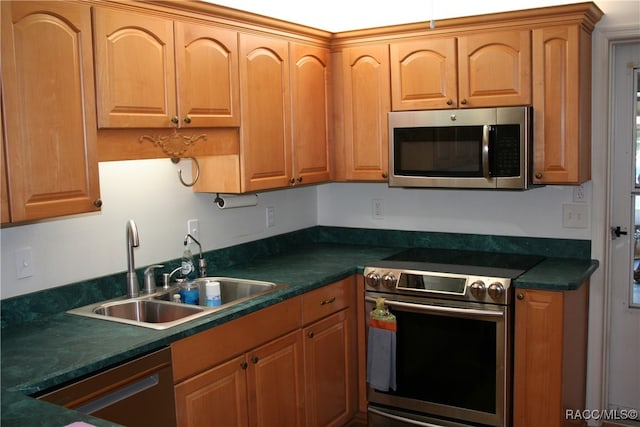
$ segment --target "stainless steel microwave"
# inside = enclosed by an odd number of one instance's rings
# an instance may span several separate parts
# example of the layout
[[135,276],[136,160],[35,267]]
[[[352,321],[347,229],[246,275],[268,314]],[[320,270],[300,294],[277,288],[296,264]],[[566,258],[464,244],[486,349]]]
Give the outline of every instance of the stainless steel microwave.
[[528,106],[515,107],[389,112],[389,187],[473,188],[522,190],[532,187],[531,171],[532,153],[532,107]]

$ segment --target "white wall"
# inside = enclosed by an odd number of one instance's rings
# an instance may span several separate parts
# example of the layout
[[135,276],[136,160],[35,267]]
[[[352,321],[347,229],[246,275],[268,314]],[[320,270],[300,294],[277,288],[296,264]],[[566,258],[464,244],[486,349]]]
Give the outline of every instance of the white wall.
[[[343,184],[335,183],[320,186],[318,190],[318,223],[324,225],[422,231],[518,236],[527,236],[589,240],[591,236],[590,226],[578,229],[562,227],[562,205],[573,203],[573,187],[561,186],[549,186],[521,192],[511,191],[419,189],[389,188],[386,184],[366,183],[355,183]],[[373,217],[373,199],[382,199],[384,208],[382,220]],[[585,203],[588,207],[591,186],[589,182],[584,185]]]
[[[167,159],[153,160],[100,163],[100,176],[101,194],[104,204],[101,213],[73,216],[0,230],[1,254],[1,270],[0,297],[5,298],[124,271],[127,267],[126,253],[125,224],[128,219],[135,219],[139,234],[140,246],[134,250],[136,266],[140,267],[181,257],[188,219],[197,218],[200,223],[200,241],[204,250],[216,249],[316,225],[316,191],[314,187],[259,193],[258,206],[221,210],[213,202],[214,194],[196,193],[179,183],[177,168],[182,168],[184,177],[191,177],[191,163],[183,160],[177,167]],[[31,247],[33,274],[30,278],[16,279],[15,251],[26,247]],[[267,228],[265,210],[267,206],[275,206],[275,227]],[[194,244],[192,250],[198,250]]]

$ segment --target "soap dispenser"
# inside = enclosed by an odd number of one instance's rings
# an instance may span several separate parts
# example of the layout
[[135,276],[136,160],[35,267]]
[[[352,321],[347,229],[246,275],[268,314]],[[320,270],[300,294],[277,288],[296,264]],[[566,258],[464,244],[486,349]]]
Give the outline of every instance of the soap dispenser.
[[194,282],[196,275],[194,262],[192,254],[187,244],[186,242],[181,261],[181,273],[185,280],[181,285],[179,293],[183,303],[187,304],[198,305],[199,303],[199,288],[198,284]]

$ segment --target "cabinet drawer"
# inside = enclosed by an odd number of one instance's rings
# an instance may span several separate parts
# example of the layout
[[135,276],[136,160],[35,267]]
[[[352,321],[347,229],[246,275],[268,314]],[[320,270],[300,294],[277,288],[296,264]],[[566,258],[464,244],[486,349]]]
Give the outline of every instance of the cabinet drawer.
[[281,336],[300,327],[300,298],[296,297],[241,317],[232,321],[175,342],[171,345],[173,364],[174,383],[176,383],[233,357]]
[[308,324],[345,308],[353,304],[353,297],[355,286],[352,278],[348,278],[307,293],[302,295],[303,312],[302,316],[304,325]]

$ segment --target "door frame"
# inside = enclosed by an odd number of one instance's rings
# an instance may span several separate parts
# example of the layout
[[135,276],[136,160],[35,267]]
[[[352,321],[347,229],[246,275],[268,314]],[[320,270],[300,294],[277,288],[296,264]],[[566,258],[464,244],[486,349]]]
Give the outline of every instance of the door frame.
[[[608,369],[609,360],[608,355],[611,303],[610,292],[611,265],[609,259],[611,244],[609,225],[611,196],[609,189],[611,184],[611,173],[610,162],[613,146],[612,124],[613,116],[612,102],[613,84],[613,45],[640,39],[640,29],[636,26],[621,26],[614,28],[600,30],[597,26],[593,34],[592,87],[592,99],[605,101],[593,102],[592,117],[592,221],[591,226],[592,258],[600,260],[600,267],[591,278],[589,320],[589,335],[587,373],[587,388],[586,409],[606,409],[608,404],[608,388],[609,384]],[[599,421],[589,420],[588,426],[599,426]],[[604,121],[598,118],[606,117]]]

